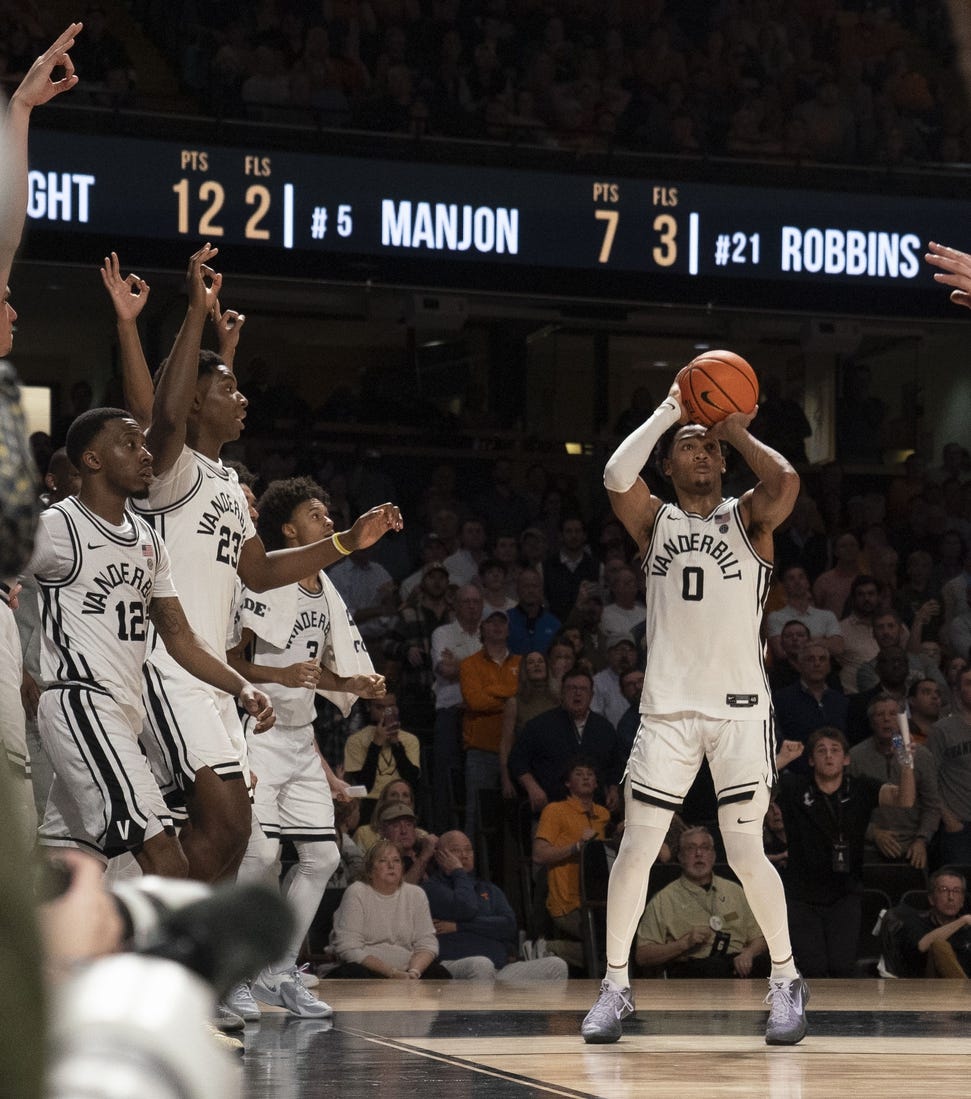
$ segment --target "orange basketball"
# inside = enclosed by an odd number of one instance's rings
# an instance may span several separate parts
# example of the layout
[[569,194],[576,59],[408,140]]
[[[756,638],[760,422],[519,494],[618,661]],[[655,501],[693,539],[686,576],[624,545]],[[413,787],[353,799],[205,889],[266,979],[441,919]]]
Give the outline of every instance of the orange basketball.
[[759,385],[755,372],[744,358],[728,350],[710,350],[700,354],[680,370],[676,378],[680,391],[682,403],[692,422],[709,428],[734,412],[751,413],[758,402]]

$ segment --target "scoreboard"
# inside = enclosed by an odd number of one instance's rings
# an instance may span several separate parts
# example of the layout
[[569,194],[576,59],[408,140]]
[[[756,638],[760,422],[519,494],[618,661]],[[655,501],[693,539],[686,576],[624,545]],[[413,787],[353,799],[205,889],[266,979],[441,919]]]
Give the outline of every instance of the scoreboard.
[[187,256],[204,240],[221,247],[223,268],[306,278],[384,280],[458,289],[492,288],[513,292],[568,293],[651,302],[759,304],[854,312],[939,313],[944,296],[921,257],[930,238],[962,246],[965,226],[971,225],[971,201],[681,181],[672,179],[378,159],[37,130],[32,134],[28,208],[29,252],[97,262],[109,247],[119,251],[126,266],[150,263],[155,256]]

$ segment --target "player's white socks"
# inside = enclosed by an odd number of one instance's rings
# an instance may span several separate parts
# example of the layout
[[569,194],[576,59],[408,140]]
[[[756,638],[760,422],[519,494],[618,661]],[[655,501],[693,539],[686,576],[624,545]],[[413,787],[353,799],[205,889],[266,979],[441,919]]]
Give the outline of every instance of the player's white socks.
[[[650,869],[657,857],[666,836],[666,829],[631,823],[629,815],[618,855],[611,870],[609,882],[606,939],[608,965],[605,977],[621,989],[629,987],[628,961],[632,942],[645,905]],[[623,964],[610,965],[611,960]]]
[[319,907],[327,883],[341,860],[336,842],[302,841],[295,844],[300,860],[290,869],[283,882],[283,895],[291,906],[295,920],[295,929],[286,958],[286,965],[276,963],[283,969],[295,964],[301,947]]
[[787,909],[784,888],[779,874],[765,855],[761,836],[722,830],[722,836],[729,864],[740,880],[748,903],[767,943],[772,964],[771,977],[793,979],[799,975],[793,959],[787,919]]

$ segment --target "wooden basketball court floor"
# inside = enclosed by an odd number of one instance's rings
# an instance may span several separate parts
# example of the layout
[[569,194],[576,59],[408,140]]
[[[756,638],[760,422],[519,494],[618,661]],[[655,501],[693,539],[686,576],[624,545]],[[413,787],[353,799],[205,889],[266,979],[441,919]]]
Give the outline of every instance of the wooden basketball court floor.
[[578,1035],[579,1024],[597,994],[597,983],[585,980],[512,988],[467,982],[323,981],[316,991],[336,1009],[332,1020],[295,1020],[280,1009],[266,1008],[261,1022],[246,1026],[244,1067],[247,1099],[538,1099],[555,1096],[613,1099],[739,1097],[746,1099],[844,1099],[861,1095],[881,1099],[945,1098],[971,1096],[971,981],[868,979],[812,982],[809,1010],[810,1034],[796,1047],[765,1046],[765,981],[636,981],[637,1016],[625,1022],[623,1039],[612,1045],[586,1045]]

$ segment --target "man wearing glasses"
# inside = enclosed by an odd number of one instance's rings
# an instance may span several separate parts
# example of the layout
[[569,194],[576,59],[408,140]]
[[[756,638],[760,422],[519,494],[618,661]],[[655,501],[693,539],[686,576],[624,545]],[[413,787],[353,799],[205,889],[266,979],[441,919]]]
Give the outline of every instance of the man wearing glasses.
[[960,977],[971,976],[971,916],[966,909],[966,880],[962,873],[951,867],[942,867],[930,876],[928,893],[929,911],[904,915],[907,906],[902,906],[896,910],[904,918],[900,941],[900,949],[907,972],[917,975],[924,973],[928,954],[933,956],[936,971],[942,975]]
[[648,903],[637,930],[636,959],[639,965],[663,969],[668,978],[752,977],[768,975],[767,945],[740,886],[733,881],[714,875],[715,847],[711,833],[706,828],[694,827],[683,832],[677,849],[683,876],[658,892]]

